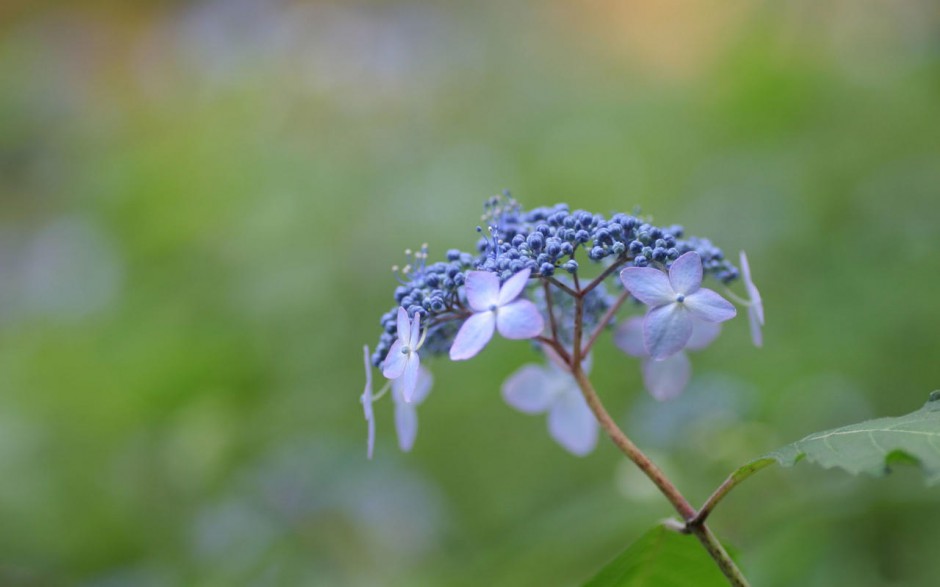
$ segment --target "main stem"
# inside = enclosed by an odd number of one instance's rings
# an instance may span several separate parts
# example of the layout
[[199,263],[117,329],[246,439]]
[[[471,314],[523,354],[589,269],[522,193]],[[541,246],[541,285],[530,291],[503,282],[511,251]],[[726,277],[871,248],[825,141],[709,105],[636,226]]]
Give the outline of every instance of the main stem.
[[689,524],[697,515],[696,511],[656,465],[622,431],[604,407],[592,384],[580,365],[576,365],[572,372],[590,408],[600,424],[618,448],[635,464],[644,472],[670,502],[687,525],[688,531],[695,535],[726,577],[731,585],[738,587],[748,587],[749,583],[716,537],[704,522],[699,524]]
[[[619,427],[607,411],[582,366],[582,358],[587,355],[599,332],[603,328],[626,298],[622,295],[612,310],[605,313],[585,348],[582,344],[584,299],[587,294],[617,268],[624,261],[620,260],[612,265],[586,287],[582,289],[576,278],[574,291],[549,277],[551,282],[574,298],[575,304],[573,347],[569,364],[571,371],[588,405],[598,421],[614,443],[629,459],[641,469],[673,506],[685,523],[684,530],[696,536],[708,553],[715,561],[731,585],[738,587],[748,587],[749,583],[716,537],[706,525],[704,519],[684,497],[658,466],[633,443]],[[556,334],[553,342],[558,343]]]

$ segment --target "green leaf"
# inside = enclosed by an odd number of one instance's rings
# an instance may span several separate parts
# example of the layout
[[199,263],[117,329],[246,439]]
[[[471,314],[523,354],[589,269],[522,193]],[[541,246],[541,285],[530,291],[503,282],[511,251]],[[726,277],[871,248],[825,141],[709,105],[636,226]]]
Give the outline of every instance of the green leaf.
[[649,531],[614,559],[584,586],[587,587],[685,587],[691,585],[702,587],[727,587],[727,580],[694,536],[677,533],[662,526],[657,526]]
[[902,416],[876,419],[810,435],[803,439],[777,450],[739,469],[732,476],[748,477],[752,471],[761,468],[772,460],[784,466],[791,466],[804,459],[826,468],[838,467],[852,474],[866,473],[883,477],[896,464],[914,464],[921,468],[928,484],[940,483],[940,390],[930,394],[930,400],[918,411]]

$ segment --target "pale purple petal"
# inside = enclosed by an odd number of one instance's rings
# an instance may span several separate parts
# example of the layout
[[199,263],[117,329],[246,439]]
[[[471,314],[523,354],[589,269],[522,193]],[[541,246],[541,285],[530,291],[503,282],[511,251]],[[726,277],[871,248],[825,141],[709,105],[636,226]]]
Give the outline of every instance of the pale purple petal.
[[760,325],[764,325],[764,314],[761,296],[759,291],[752,281],[748,260],[745,253],[741,250],[740,255],[744,283],[752,306],[755,310],[755,314],[758,320]]
[[624,285],[636,299],[652,307],[664,305],[675,301],[676,294],[671,285],[669,279],[665,273],[659,270],[651,268],[628,267],[621,272],[620,276]]
[[721,325],[716,322],[707,322],[693,318],[693,326],[690,338],[685,347],[688,350],[702,350],[711,344],[721,332]]
[[373,453],[375,438],[375,423],[372,402],[372,366],[370,360],[370,354],[367,344],[364,348],[364,358],[366,377],[366,383],[363,393],[360,397],[368,430],[367,435],[367,457],[371,460]]
[[465,285],[466,296],[469,305],[475,312],[489,311],[493,305],[498,305],[499,293],[500,289],[499,284],[499,278],[494,273],[482,271],[470,271],[467,275]]
[[643,327],[643,318],[638,316],[630,318],[618,326],[614,333],[613,338],[615,345],[627,354],[636,357],[648,357],[649,355],[644,342]]
[[400,339],[393,343],[382,365],[383,375],[389,379],[395,379],[401,376],[406,364],[407,358],[407,354],[401,352],[403,345]]
[[546,368],[537,365],[529,364],[520,368],[507,378],[502,387],[502,394],[505,401],[514,408],[525,413],[540,413],[546,411],[551,405],[557,385],[557,381]]
[[762,326],[763,322],[762,317],[758,315],[758,309],[754,306],[750,306],[747,308],[753,345],[754,344],[757,348],[762,346]]
[[521,299],[499,308],[496,315],[496,324],[499,331],[502,336],[509,339],[526,339],[540,335],[544,327],[544,322],[541,314],[535,304],[529,300]]
[[584,456],[590,453],[596,447],[598,432],[598,425],[594,416],[580,392],[575,389],[571,389],[557,398],[549,413],[548,420],[548,426],[550,434],[559,444],[571,453],[577,456]]
[[398,340],[402,342],[403,345],[411,347],[411,342],[410,338],[411,334],[411,325],[407,311],[403,308],[399,306],[397,316],[397,330]]
[[683,304],[695,318],[710,322],[720,322],[728,320],[736,316],[736,311],[735,306],[712,290],[706,288],[702,288],[694,293],[686,296]]
[[643,377],[646,388],[657,401],[665,401],[673,399],[680,395],[689,381],[691,373],[691,364],[685,352],[680,352],[660,361],[648,359],[643,362]]
[[415,405],[401,401],[395,403],[395,423],[400,449],[405,452],[411,451],[416,438],[418,427],[418,422],[417,413]]
[[450,350],[450,358],[455,361],[469,359],[476,355],[490,340],[495,329],[496,317],[493,312],[487,311],[471,315],[463,324],[457,334]]
[[748,314],[752,339],[755,346],[762,347],[762,335],[761,328],[764,324],[764,311],[761,296],[759,291],[753,283],[750,272],[749,264],[745,253],[741,250],[740,257],[744,282],[747,290],[750,301],[748,308]]
[[497,304],[501,306],[505,305],[516,299],[526,286],[531,270],[527,268],[509,278],[502,286],[499,292]]
[[412,351],[417,350],[417,346],[420,340],[420,326],[421,316],[419,312],[416,312],[413,317],[413,320],[411,324],[411,331],[410,336],[409,345]]
[[647,350],[652,358],[658,360],[663,359],[679,351],[684,347],[691,335],[692,325],[692,318],[682,304],[675,303],[651,309],[647,314],[644,320],[644,340]]
[[682,255],[674,261],[669,270],[669,277],[673,290],[677,293],[688,295],[694,293],[701,285],[703,274],[703,269],[701,259],[698,253],[691,251]]
[[429,370],[422,366],[418,370],[417,380],[414,392],[411,400],[409,403],[415,406],[423,402],[429,393],[433,384],[433,377]]
[[412,403],[417,384],[420,365],[420,359],[417,352],[413,352],[408,355],[406,362],[400,381],[400,388],[403,400],[408,403]]

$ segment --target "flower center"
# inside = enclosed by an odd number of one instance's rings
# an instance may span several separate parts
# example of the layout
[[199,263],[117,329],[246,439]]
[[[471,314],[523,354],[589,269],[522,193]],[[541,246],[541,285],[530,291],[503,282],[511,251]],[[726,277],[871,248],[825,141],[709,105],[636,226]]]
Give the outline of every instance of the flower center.
[[682,294],[677,294],[676,298],[676,302],[681,303],[683,303],[685,299],[685,296]]
[[410,347],[406,346],[402,346],[401,349],[401,353],[405,355],[409,354],[411,351]]
[[489,310],[495,313],[498,309],[498,305],[496,304],[492,304],[491,306],[490,304]]

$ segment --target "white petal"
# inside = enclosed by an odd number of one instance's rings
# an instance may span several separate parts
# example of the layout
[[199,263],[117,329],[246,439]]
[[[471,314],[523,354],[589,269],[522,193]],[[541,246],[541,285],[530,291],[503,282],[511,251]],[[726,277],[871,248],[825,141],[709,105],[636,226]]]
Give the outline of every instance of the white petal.
[[749,264],[745,253],[741,250],[740,257],[744,282],[747,290],[750,301],[748,308],[748,315],[752,339],[755,346],[762,347],[762,333],[761,328],[764,324],[764,311],[761,296],[759,291],[752,281],[750,271]]
[[411,325],[411,331],[409,341],[409,345],[412,351],[416,351],[418,343],[420,340],[420,330],[421,314],[417,311],[414,315]]
[[499,331],[502,336],[509,339],[523,339],[532,338],[541,334],[544,328],[543,318],[534,303],[528,300],[520,299],[499,308],[496,315],[496,324]]
[[395,403],[395,423],[400,449],[405,452],[411,451],[416,438],[418,427],[418,420],[415,405],[401,401]]
[[395,379],[401,376],[407,361],[407,354],[401,352],[403,345],[401,340],[396,340],[392,345],[382,365],[383,375],[389,379]]
[[764,314],[761,296],[759,291],[752,281],[748,260],[745,253],[741,250],[740,255],[740,259],[742,267],[743,279],[752,305],[755,309],[755,313],[760,325],[764,325]]
[[643,318],[638,316],[634,316],[623,322],[618,326],[614,333],[613,338],[615,345],[627,354],[636,357],[648,357],[649,355],[644,342],[643,327]]
[[688,295],[694,293],[701,285],[703,274],[702,262],[698,253],[693,250],[682,255],[674,261],[669,270],[669,277],[673,290],[677,293]]
[[476,312],[488,311],[493,306],[498,306],[499,293],[500,289],[499,284],[499,278],[494,273],[483,271],[472,271],[467,274],[465,286],[465,291],[469,306]]
[[559,444],[571,453],[577,456],[583,456],[589,454],[596,446],[598,430],[598,425],[594,416],[580,392],[576,389],[571,389],[559,396],[548,415],[548,426],[550,434]]
[[417,384],[420,365],[420,359],[417,352],[413,352],[408,355],[404,369],[401,378],[394,380],[400,383],[401,395],[405,402],[412,403]]
[[370,460],[372,458],[375,439],[375,425],[372,401],[372,366],[370,360],[370,355],[368,346],[364,346],[364,358],[366,377],[366,383],[363,393],[360,398],[363,408],[365,419],[367,422],[367,455]]
[[721,324],[714,322],[707,322],[693,318],[692,333],[685,347],[688,350],[702,350],[711,344],[721,332]]
[[697,291],[685,297],[684,304],[695,318],[706,321],[713,322],[720,322],[728,320],[736,316],[736,307],[713,290],[702,288]]
[[517,298],[526,286],[531,270],[527,268],[522,271],[513,275],[503,284],[499,292],[497,304],[501,306],[505,305]]
[[647,314],[644,320],[644,340],[646,348],[652,358],[658,360],[663,359],[679,351],[684,347],[691,335],[692,321],[688,311],[679,302],[651,309]]
[[655,307],[670,303],[675,301],[676,294],[671,285],[669,279],[665,273],[657,269],[650,268],[628,267],[621,272],[620,277],[624,285],[633,296],[645,304]]
[[758,313],[757,308],[753,306],[749,306],[747,309],[748,313],[751,335],[753,344],[757,347],[762,347],[762,326],[763,322],[762,318]]
[[411,346],[411,323],[409,319],[407,311],[403,308],[399,306],[397,316],[397,333],[398,339],[405,346]]
[[691,364],[685,352],[679,352],[661,361],[657,361],[650,359],[645,360],[643,364],[643,373],[644,383],[647,389],[654,398],[660,401],[670,400],[679,396],[687,385],[691,374]]
[[416,386],[410,402],[413,405],[417,405],[423,402],[429,393],[433,384],[433,377],[429,370],[422,366],[420,366],[418,372]]
[[515,371],[502,385],[502,395],[507,404],[524,413],[538,413],[546,411],[551,405],[554,394],[554,388],[557,387],[557,382],[546,368],[532,364],[528,364]]
[[456,336],[449,353],[451,360],[464,360],[472,358],[489,342],[495,329],[496,317],[493,312],[487,311],[471,315],[462,325]]

